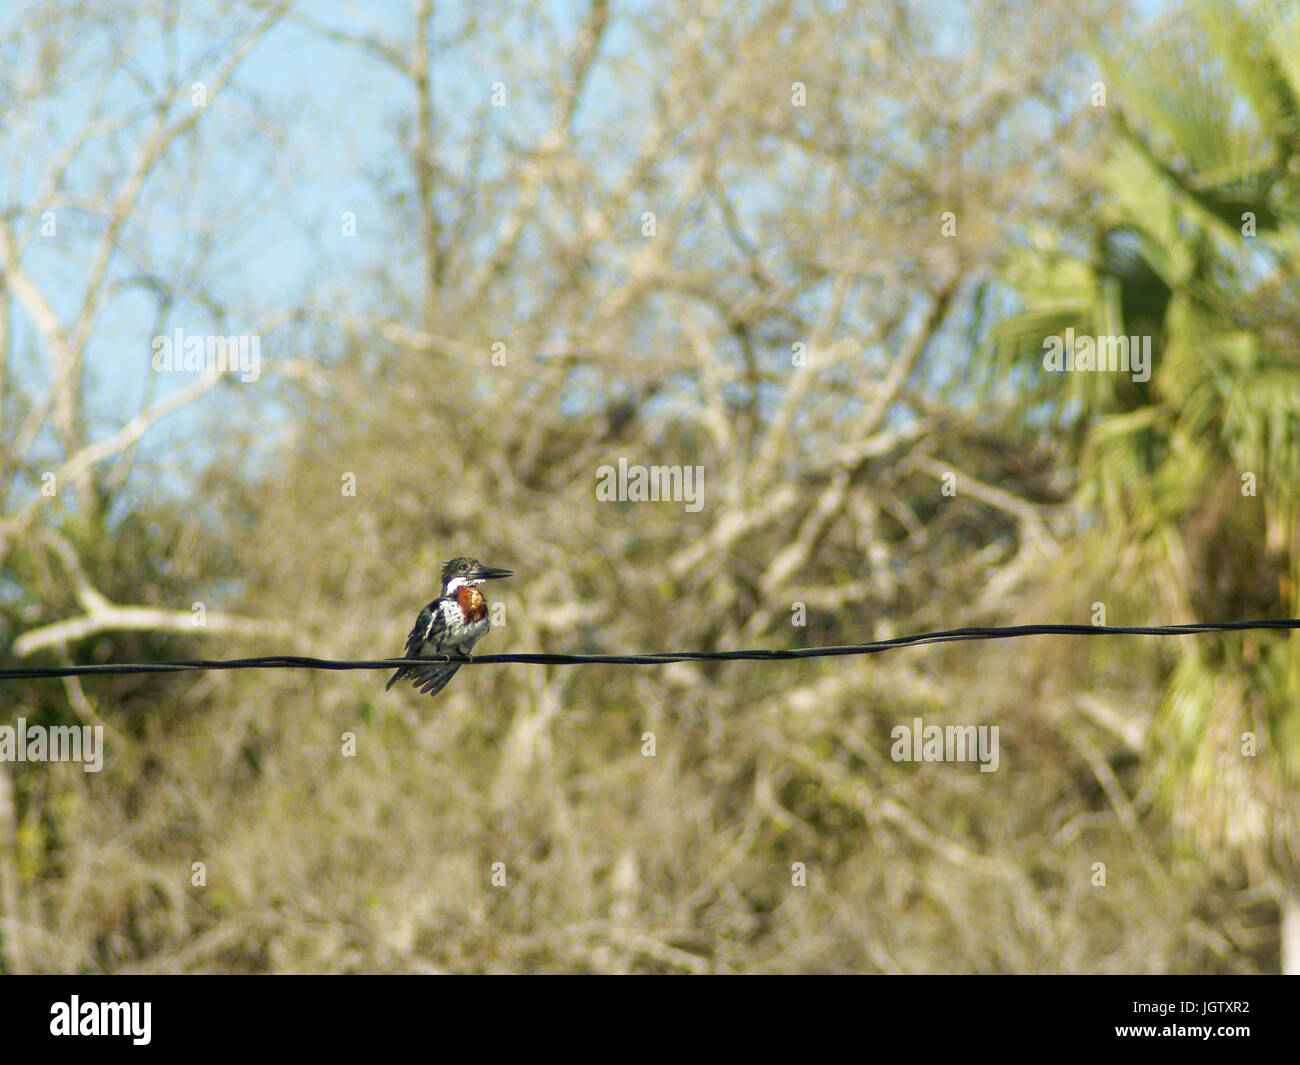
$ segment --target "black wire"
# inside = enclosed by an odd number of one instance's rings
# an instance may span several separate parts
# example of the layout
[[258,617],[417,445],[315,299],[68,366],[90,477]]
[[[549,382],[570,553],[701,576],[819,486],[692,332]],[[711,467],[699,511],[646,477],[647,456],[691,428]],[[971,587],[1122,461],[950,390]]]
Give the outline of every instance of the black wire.
[[[1033,625],[1001,627],[975,627],[912,635],[861,644],[789,649],[761,649],[709,652],[688,652],[628,655],[519,653],[474,656],[471,660],[452,656],[453,661],[471,664],[512,664],[569,665],[585,664],[652,665],[694,661],[779,660],[876,654],[902,647],[934,643],[1016,638],[1043,635],[1073,635],[1084,636],[1129,635],[1169,636],[1263,629],[1300,630],[1300,619],[1264,619],[1248,621],[1156,626]],[[374,659],[343,661],[294,656],[269,656],[226,660],[188,660],[169,662],[83,665],[0,669],[0,680],[104,674],[124,674],[257,668],[292,668],[332,670],[389,669],[410,664],[411,659]]]

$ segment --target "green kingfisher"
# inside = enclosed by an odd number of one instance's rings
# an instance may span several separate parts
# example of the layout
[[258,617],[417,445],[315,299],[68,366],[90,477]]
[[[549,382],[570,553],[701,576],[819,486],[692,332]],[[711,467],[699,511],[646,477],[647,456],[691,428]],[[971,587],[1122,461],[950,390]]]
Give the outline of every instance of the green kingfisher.
[[[474,646],[490,628],[487,602],[478,587],[485,580],[512,577],[512,571],[482,565],[477,559],[461,557],[451,560],[442,568],[442,594],[423,608],[407,638],[404,657],[416,659],[437,656],[460,655],[468,659]],[[399,667],[388,681],[386,692],[398,680],[409,676],[420,692],[435,695],[443,689],[460,667],[461,663],[450,661]]]

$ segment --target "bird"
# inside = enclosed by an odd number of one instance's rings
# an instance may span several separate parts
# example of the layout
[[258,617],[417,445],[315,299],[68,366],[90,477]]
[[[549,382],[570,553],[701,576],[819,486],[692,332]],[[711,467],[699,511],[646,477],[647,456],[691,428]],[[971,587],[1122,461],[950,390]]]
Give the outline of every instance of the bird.
[[[490,629],[487,601],[478,588],[485,580],[513,577],[512,571],[485,566],[475,558],[457,557],[446,563],[441,572],[442,589],[440,596],[426,605],[420,613],[406,640],[404,658],[415,659],[459,655],[468,659],[474,646]],[[400,666],[386,684],[386,692],[401,678],[410,677],[414,686],[423,694],[434,696],[442,690],[463,664],[455,661],[437,661],[415,666]]]

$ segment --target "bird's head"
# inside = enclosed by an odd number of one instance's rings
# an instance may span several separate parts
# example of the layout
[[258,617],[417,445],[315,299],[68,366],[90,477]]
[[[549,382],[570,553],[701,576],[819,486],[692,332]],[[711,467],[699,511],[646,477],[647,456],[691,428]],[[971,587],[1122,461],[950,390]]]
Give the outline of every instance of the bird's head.
[[450,560],[443,568],[441,576],[443,587],[443,595],[450,595],[461,587],[479,585],[485,580],[505,578],[513,576],[513,571],[485,566],[475,558],[460,557]]

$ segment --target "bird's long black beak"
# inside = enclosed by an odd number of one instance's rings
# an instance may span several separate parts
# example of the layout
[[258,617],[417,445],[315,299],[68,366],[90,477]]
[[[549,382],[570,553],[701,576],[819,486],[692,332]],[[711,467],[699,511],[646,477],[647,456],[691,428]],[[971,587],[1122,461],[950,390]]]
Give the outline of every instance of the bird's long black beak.
[[505,569],[484,566],[480,566],[468,575],[473,579],[482,579],[480,580],[507,578],[513,576],[513,572]]

